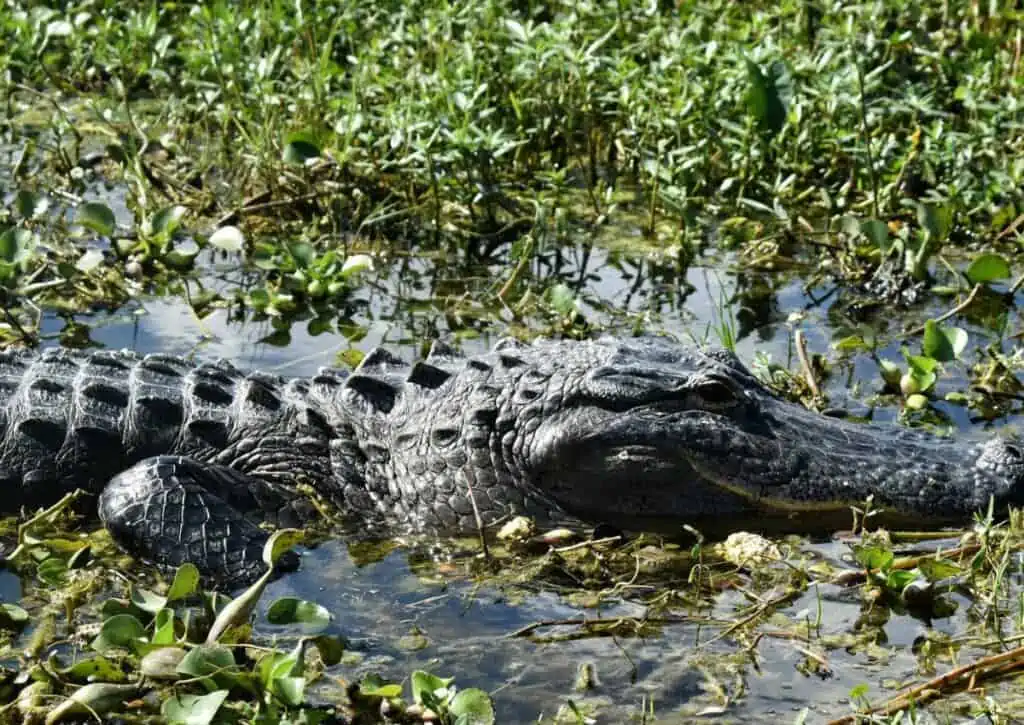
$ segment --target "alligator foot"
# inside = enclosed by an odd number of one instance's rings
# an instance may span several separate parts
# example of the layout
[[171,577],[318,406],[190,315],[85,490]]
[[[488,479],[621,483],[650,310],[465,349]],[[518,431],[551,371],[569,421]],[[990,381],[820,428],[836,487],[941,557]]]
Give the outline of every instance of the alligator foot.
[[[257,512],[280,526],[300,526],[316,517],[315,509],[307,503],[298,503],[294,495],[287,497],[273,484],[224,466],[201,462],[189,457],[163,455],[146,459],[111,479],[99,497],[99,515],[116,543],[127,551],[165,570],[172,570],[187,562],[194,563],[207,580],[238,585],[251,581],[265,571],[261,550],[269,535],[245,515]],[[297,567],[298,559],[293,554],[278,563],[282,570]]]

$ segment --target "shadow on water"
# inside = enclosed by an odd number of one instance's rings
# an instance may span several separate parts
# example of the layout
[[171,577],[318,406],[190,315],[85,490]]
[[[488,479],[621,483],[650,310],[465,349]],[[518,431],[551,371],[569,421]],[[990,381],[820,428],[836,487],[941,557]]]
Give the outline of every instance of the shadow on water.
[[[926,625],[915,619],[893,615],[883,628],[890,648],[880,669],[878,651],[837,649],[829,652],[829,675],[807,674],[808,653],[797,642],[770,638],[747,651],[697,625],[676,624],[644,637],[595,637],[544,643],[506,635],[534,621],[588,616],[641,616],[644,608],[625,600],[588,609],[545,590],[509,598],[503,590],[455,578],[422,578],[401,548],[373,563],[355,564],[345,541],[336,539],[305,553],[301,570],[274,583],[266,602],[288,593],[319,602],[334,613],[333,629],[347,638],[359,657],[336,668],[335,675],[352,680],[371,670],[398,681],[416,667],[457,676],[460,687],[478,686],[494,694],[500,722],[534,722],[540,712],[549,717],[567,700],[598,705],[602,722],[621,722],[651,708],[663,722],[687,722],[698,713],[744,722],[790,722],[802,707],[811,707],[815,717],[848,713],[847,695],[855,685],[868,683],[870,698],[884,697],[886,688],[919,672],[913,645]],[[188,306],[175,298],[149,298],[116,313],[87,318],[91,339],[101,346],[229,359],[239,365],[298,377],[335,363],[340,352],[385,345],[410,358],[421,353],[424,340],[456,336],[467,353],[484,349],[506,332],[488,321],[452,314],[453,307],[480,294],[509,263],[499,255],[487,262],[411,255],[387,266],[355,294],[353,318],[360,326],[360,335],[310,334],[301,323],[294,326],[286,348],[261,342],[272,331],[266,322],[240,322],[221,310],[199,321]],[[812,350],[825,352],[838,334],[837,295],[826,286],[806,289],[799,274],[749,271],[731,257],[700,258],[689,266],[653,253],[630,253],[609,245],[584,244],[559,250],[539,260],[537,274],[562,281],[575,291],[587,320],[628,334],[638,319],[647,330],[713,342],[724,313],[736,335],[736,352],[748,363],[761,354],[793,370],[792,330],[802,329]],[[791,619],[806,617],[824,600],[822,632],[839,636],[856,630],[863,608],[856,596],[840,590],[808,593],[780,609]],[[852,382],[877,387],[877,369],[866,355],[841,363],[829,381],[830,391],[843,400]],[[225,289],[246,284],[246,275],[230,260],[207,258],[204,282]],[[591,665],[597,675],[592,688],[581,693],[574,685],[580,665]],[[722,595],[716,615],[731,619],[747,602]],[[846,548],[837,544],[806,544],[811,555],[838,557]],[[950,634],[965,628],[964,614],[931,625]],[[42,331],[54,336],[67,321],[48,317]],[[969,425],[961,408],[947,410],[961,428]],[[875,419],[892,419],[894,411],[882,408]],[[913,311],[922,320],[934,309]],[[882,351],[898,359],[897,346]]]

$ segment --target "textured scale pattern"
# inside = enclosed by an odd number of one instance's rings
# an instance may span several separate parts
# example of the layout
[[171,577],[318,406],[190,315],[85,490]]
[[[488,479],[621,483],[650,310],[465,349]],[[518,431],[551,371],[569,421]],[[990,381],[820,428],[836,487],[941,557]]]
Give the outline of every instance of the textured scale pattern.
[[299,526],[318,515],[300,490],[305,485],[341,513],[401,530],[452,532],[487,531],[512,515],[525,514],[553,523],[605,522],[624,527],[679,529],[681,524],[740,520],[748,529],[776,517],[808,530],[822,523],[827,510],[842,511],[872,495],[876,504],[915,518],[965,519],[993,498],[999,506],[1024,503],[1024,458],[1012,441],[994,438],[982,442],[940,438],[910,429],[861,425],[812,413],[774,397],[729,351],[700,349],[660,338],[604,339],[590,341],[500,342],[487,353],[467,358],[439,342],[424,359],[411,364],[383,349],[372,350],[354,372],[324,369],[310,378],[293,380],[239,370],[226,361],[195,364],[179,357],[121,352],[0,352],[0,485],[8,492],[6,511],[45,505],[77,487],[95,494],[97,511],[116,541],[129,552],[167,568],[192,560],[209,577],[240,583],[258,574],[265,531],[259,524]]

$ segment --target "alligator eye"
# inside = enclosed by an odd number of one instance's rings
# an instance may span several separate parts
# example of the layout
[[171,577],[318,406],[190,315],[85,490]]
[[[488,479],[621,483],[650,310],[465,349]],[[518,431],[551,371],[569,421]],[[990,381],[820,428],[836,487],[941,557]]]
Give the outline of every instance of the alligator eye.
[[732,387],[723,381],[717,380],[708,380],[700,383],[695,389],[702,400],[706,403],[714,405],[723,406],[731,404],[736,402],[737,397]]
[[448,446],[458,439],[459,431],[453,428],[435,428],[432,433],[431,438],[433,444],[439,447]]

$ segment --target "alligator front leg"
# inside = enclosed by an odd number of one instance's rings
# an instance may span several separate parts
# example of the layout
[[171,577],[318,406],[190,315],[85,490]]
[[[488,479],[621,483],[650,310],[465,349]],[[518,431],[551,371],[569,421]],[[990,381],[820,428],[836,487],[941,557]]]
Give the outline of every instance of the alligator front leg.
[[[99,515],[115,542],[130,553],[163,569],[173,569],[188,561],[195,564],[205,578],[218,582],[238,585],[253,580],[265,570],[261,552],[268,535],[246,515],[259,512],[261,518],[279,526],[302,526],[318,517],[315,509],[305,498],[285,494],[278,485],[226,466],[201,462],[189,457],[165,455],[145,459],[112,479],[100,494]],[[297,558],[281,565],[297,565]]]

